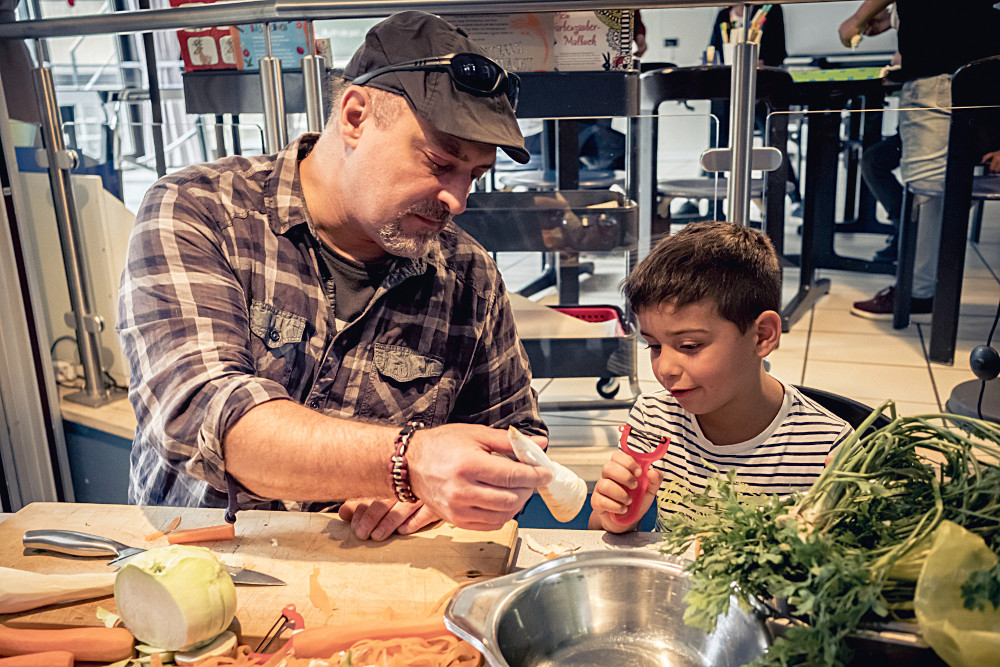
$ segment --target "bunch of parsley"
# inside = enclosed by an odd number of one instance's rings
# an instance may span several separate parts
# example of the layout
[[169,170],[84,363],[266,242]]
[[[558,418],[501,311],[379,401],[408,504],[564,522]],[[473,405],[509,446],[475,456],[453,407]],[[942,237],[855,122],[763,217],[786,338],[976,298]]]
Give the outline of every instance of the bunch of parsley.
[[[845,665],[852,656],[845,639],[865,623],[912,617],[913,592],[934,530],[945,518],[982,537],[993,551],[1000,553],[1000,428],[986,422],[953,415],[896,416],[891,400],[880,406],[856,433],[863,433],[886,408],[891,412],[892,423],[861,438],[855,435],[839,449],[834,459],[809,491],[783,498],[753,496],[732,472],[710,479],[704,492],[683,498],[691,512],[673,514],[660,523],[665,533],[664,552],[681,555],[695,542],[700,553],[688,569],[692,579],[684,620],[710,633],[735,594],[740,603],[793,619],[788,630],[755,665]],[[974,573],[963,588],[965,604],[970,609],[1000,606],[1000,569]]]

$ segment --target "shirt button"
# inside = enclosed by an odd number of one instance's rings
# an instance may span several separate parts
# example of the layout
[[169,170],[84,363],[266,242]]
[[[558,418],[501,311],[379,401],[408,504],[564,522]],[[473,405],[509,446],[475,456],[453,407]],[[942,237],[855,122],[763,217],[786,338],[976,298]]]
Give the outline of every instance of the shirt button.
[[276,330],[271,330],[269,333],[269,338],[272,342],[276,342],[279,340],[280,336],[279,332]]
[[318,401],[314,399],[312,399],[308,402],[307,406],[313,409],[318,409],[319,405]]

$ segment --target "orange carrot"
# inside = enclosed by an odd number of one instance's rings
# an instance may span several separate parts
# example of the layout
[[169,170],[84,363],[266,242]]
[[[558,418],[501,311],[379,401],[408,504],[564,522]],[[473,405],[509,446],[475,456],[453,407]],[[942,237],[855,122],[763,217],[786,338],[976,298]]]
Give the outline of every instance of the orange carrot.
[[145,535],[145,541],[153,541],[170,533],[175,530],[180,523],[182,517],[177,516],[169,523],[167,527],[162,530],[159,530],[149,534]]
[[68,651],[46,651],[5,658],[0,658],[0,667],[73,667],[74,663],[74,654]]
[[235,538],[235,528],[234,524],[227,523],[220,525],[177,531],[169,534],[167,537],[169,544],[186,544],[198,542],[213,541],[230,540]]
[[64,650],[72,652],[78,661],[115,662],[132,656],[134,637],[126,628],[81,627],[62,629],[16,629],[0,624],[0,656],[16,656],[54,650]]
[[296,658],[327,658],[350,647],[355,643],[365,639],[378,640],[407,637],[431,638],[450,634],[444,623],[443,616],[419,617],[389,622],[383,621],[363,621],[335,626],[325,626],[306,629],[293,635],[291,641]]

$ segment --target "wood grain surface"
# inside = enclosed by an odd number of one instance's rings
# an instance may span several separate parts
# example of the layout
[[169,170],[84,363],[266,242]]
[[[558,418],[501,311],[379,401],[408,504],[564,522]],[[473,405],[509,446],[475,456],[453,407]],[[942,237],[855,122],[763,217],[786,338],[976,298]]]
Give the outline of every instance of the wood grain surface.
[[[238,516],[235,541],[203,543],[225,562],[257,570],[285,580],[287,586],[237,586],[238,618],[244,631],[244,642],[252,645],[267,633],[286,605],[293,603],[308,627],[382,617],[387,614],[419,614],[449,595],[457,586],[470,580],[506,574],[512,564],[518,524],[512,521],[496,532],[465,531],[443,523],[413,536],[395,536],[383,542],[360,541],[350,533],[349,526],[334,515],[291,512],[242,511]],[[223,524],[223,509],[208,509],[60,503],[32,503],[0,524],[0,565],[43,573],[108,572],[107,558],[83,558],[23,549],[21,539],[26,530],[49,529],[73,530],[107,537],[132,546],[149,548],[167,545],[165,536],[147,543],[144,536],[166,527],[174,517],[181,516],[180,529]],[[14,615],[0,616],[0,621],[12,627],[61,627],[77,625],[98,625],[97,606],[117,612],[113,596],[95,600],[51,606]],[[315,572],[334,609],[326,614],[310,601],[309,578]]]

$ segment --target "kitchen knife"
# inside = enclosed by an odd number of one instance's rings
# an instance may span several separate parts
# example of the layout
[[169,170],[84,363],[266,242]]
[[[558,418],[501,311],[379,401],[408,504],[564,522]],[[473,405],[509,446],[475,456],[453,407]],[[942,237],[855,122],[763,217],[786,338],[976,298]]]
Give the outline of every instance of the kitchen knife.
[[[120,565],[145,549],[129,546],[107,538],[74,531],[62,530],[32,530],[25,533],[22,540],[24,547],[58,552],[78,556],[115,556],[107,564]],[[230,574],[235,584],[250,585],[285,585],[284,581],[263,573],[223,563],[223,567]]]

